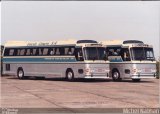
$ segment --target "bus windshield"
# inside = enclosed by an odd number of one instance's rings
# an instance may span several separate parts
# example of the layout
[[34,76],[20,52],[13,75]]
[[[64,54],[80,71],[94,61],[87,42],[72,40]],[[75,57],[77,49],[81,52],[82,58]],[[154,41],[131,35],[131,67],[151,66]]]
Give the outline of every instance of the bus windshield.
[[85,58],[87,60],[105,60],[106,59],[106,55],[105,48],[101,47],[86,47],[84,48]]
[[133,47],[132,49],[131,47],[132,55],[132,59],[135,60],[155,60],[153,50],[153,48],[139,47]]

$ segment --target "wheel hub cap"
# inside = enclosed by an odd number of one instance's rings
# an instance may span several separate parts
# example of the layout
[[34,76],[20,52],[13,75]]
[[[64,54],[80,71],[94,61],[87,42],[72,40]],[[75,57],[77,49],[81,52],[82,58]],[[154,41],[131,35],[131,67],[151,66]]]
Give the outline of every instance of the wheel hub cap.
[[70,71],[68,74],[68,78],[71,79],[73,75],[72,74]]
[[113,76],[116,80],[119,76],[118,72],[114,72]]
[[22,77],[23,76],[23,72],[21,71],[19,71],[19,77]]

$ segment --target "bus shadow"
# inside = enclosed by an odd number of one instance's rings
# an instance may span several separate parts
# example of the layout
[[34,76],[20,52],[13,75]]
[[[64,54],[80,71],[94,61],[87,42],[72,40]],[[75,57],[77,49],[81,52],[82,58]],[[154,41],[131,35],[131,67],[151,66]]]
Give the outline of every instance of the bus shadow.
[[47,80],[47,78],[44,80],[51,81],[62,81],[75,83],[76,82],[108,82],[112,80],[99,79],[87,79],[79,78],[72,80],[74,81],[69,81],[64,78],[48,78]]
[[[102,79],[104,80],[100,79],[102,80],[98,79],[87,79],[79,78],[72,80],[74,81],[69,81],[64,78],[56,78],[58,77],[54,78],[50,78],[38,77],[34,77],[30,76],[32,77],[28,77],[24,79],[21,80],[35,80],[48,81],[59,81],[70,82],[74,83],[75,82],[101,82],[112,81],[110,80],[106,80]],[[19,80],[16,76],[8,76],[4,78],[7,78],[5,79]]]
[[[50,78],[36,77],[29,77],[26,79],[22,79],[25,80],[34,80],[49,81],[59,81],[70,82],[74,83],[75,82],[82,82],[86,83],[86,82],[90,83],[101,82],[105,82],[120,83],[138,83],[136,84],[141,83],[154,83],[154,81],[152,80],[142,80],[138,82],[135,82],[129,79],[128,80],[114,81],[111,79],[87,79],[79,78],[72,80],[74,81],[69,81],[64,78]],[[11,76],[5,76],[7,80],[8,79],[12,79],[19,80],[17,77]]]
[[120,81],[116,81],[116,83],[154,83],[154,81],[152,80],[142,80],[138,82],[130,80],[122,80]]
[[142,80],[138,82],[135,82],[131,80],[124,80],[118,81],[114,81],[111,79],[89,79],[79,78],[72,80],[74,81],[69,81],[64,78],[47,78],[44,80],[49,81],[59,81],[72,82],[72,83],[77,82],[82,82],[87,83],[85,82],[89,83],[104,82],[120,83],[154,83],[154,81],[152,80]]

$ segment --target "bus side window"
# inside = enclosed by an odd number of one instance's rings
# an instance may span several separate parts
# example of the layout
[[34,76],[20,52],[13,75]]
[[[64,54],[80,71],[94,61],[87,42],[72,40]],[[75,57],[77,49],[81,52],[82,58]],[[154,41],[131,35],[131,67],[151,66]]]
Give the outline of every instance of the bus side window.
[[52,54],[53,52],[51,47],[48,47],[48,51],[47,55],[54,55]]
[[20,55],[23,56],[24,56],[25,52],[25,49],[21,49],[20,51]]
[[9,50],[11,50],[6,48],[4,54],[4,56],[9,56]]
[[[38,56],[39,54],[39,49],[37,48],[35,48],[35,56]],[[34,54],[34,49],[33,52]]]
[[69,49],[70,48],[66,47],[64,49],[64,55],[68,55]]
[[60,53],[60,55],[65,55],[65,52],[64,47],[60,47],[59,49]]
[[19,50],[15,48],[14,51],[14,56],[17,56],[17,51]]
[[112,48],[107,48],[107,55],[110,56],[120,56],[121,48],[117,47],[110,47]]
[[33,54],[33,49],[31,47],[30,52],[31,57]]
[[72,47],[71,50],[72,56],[75,52],[75,48]]
[[20,49],[18,49],[17,52],[17,56],[21,55],[20,54]]
[[56,49],[57,48],[50,48],[49,55],[55,55]]
[[118,56],[118,54],[116,50],[115,50],[111,53],[115,56]]
[[41,57],[42,53],[42,48],[38,48],[38,55],[40,55]]
[[56,48],[56,52],[55,55],[60,55],[60,51],[59,48]]
[[74,55],[75,48],[71,47],[70,47],[68,51],[68,55]]
[[9,56],[13,56],[14,54],[14,49],[10,49],[9,54]]
[[32,49],[32,55],[36,56],[34,55],[36,55],[37,49]]
[[106,55],[110,56],[114,56],[115,54],[115,53],[114,49],[110,48],[107,48],[107,50],[108,54]]
[[44,48],[43,51],[43,55],[47,55],[48,53],[48,48]]
[[65,55],[73,55],[74,53],[74,48],[72,47],[66,47],[64,51],[65,51]]
[[68,51],[67,55],[72,55],[73,53],[71,49],[73,48],[69,48]]
[[24,55],[29,56],[31,54],[30,51],[30,49],[26,49],[26,54]]

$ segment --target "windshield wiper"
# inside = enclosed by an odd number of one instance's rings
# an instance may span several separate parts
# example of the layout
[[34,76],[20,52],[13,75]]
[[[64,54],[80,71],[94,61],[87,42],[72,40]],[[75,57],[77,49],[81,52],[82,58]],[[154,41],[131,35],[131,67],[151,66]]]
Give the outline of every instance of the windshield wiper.
[[151,60],[153,63],[154,59],[153,57],[147,57],[148,59],[146,60]]
[[144,46],[143,49],[142,53],[140,57],[140,61],[145,60],[144,53]]

